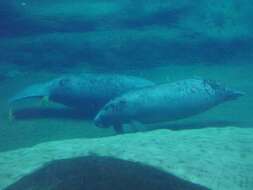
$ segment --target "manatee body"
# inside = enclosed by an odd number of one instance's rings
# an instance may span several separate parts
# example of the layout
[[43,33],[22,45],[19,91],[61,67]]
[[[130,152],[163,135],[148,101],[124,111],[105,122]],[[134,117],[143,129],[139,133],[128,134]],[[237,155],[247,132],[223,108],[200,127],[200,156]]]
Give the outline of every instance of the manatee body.
[[151,123],[176,120],[188,117],[205,111],[223,102],[235,99],[242,95],[243,93],[222,86],[215,81],[198,79],[189,79],[187,80],[183,80],[172,83],[157,85],[136,90],[125,94],[112,100],[102,108],[95,118],[95,124],[99,127],[105,127],[113,126],[118,132],[122,132],[122,124],[132,122]]
[[72,75],[64,76],[42,84],[33,85],[25,89],[9,100],[10,105],[18,101],[29,98],[41,98],[46,97],[50,100],[54,102],[59,103],[71,107],[79,109],[84,109],[92,111],[95,113],[111,99],[131,90],[143,87],[154,85],[154,83],[148,80],[141,78],[132,76],[112,74],[83,74],[76,76]]

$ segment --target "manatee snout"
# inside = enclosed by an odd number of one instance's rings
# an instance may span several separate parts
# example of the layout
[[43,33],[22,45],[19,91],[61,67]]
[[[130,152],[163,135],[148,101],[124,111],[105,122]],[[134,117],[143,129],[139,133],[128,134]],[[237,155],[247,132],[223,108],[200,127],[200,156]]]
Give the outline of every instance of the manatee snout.
[[122,102],[120,98],[116,98],[118,99],[111,101],[99,111],[94,120],[94,124],[98,127],[103,128],[108,128],[112,126],[114,127],[119,125],[124,121],[124,117],[122,117],[123,109]]
[[107,128],[103,122],[103,121],[100,116],[100,114],[96,116],[94,120],[94,123],[97,127],[102,128]]
[[102,110],[102,111],[97,114],[94,120],[94,123],[97,127],[102,128],[106,128],[110,127],[110,125],[108,119],[107,119],[105,111]]

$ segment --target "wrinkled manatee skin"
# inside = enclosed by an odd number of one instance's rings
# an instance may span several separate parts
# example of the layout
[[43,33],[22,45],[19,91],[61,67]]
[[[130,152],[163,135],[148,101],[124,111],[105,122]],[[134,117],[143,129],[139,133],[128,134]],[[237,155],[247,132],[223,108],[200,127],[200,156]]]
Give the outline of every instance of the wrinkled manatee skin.
[[188,117],[205,111],[219,104],[236,98],[242,95],[242,93],[222,86],[214,81],[197,79],[189,79],[171,83],[158,85],[141,89],[127,93],[121,96],[116,98],[105,105],[95,118],[95,124],[99,127],[107,127],[137,121],[143,123],[151,123],[176,120]]
[[126,92],[143,87],[153,85],[153,82],[140,78],[131,76],[117,75],[101,75],[88,74],[78,77],[67,77],[59,79],[57,84],[50,91],[50,98],[51,100],[68,106],[82,109],[91,108],[95,110],[99,110],[103,106],[110,100]]

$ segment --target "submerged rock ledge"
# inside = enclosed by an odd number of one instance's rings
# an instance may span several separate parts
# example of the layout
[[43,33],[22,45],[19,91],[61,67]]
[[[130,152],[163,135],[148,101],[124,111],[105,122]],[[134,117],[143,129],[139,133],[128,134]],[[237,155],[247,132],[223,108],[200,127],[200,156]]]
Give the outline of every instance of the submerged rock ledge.
[[168,130],[158,130],[150,132],[120,135],[112,137],[92,139],[79,139],[51,142],[40,144],[30,148],[26,148],[13,151],[5,152],[0,153],[0,190],[4,188],[20,179],[24,176],[33,172],[51,161],[61,159],[72,158],[91,155],[106,156],[137,162],[152,166],[172,174],[178,177],[194,183],[202,185],[211,189],[218,190],[228,189],[233,190],[249,190],[253,189],[253,128],[243,128],[228,127],[226,128],[209,128],[198,130],[172,131]]

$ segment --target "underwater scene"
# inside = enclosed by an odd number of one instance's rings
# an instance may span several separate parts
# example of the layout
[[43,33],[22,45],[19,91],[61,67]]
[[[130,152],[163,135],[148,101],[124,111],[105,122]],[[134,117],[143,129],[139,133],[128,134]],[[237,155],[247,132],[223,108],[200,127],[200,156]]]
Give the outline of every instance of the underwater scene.
[[0,7],[0,190],[207,190],[253,190],[253,14],[253,2],[249,0],[135,0],[122,0],[118,1],[106,0],[0,0]]

